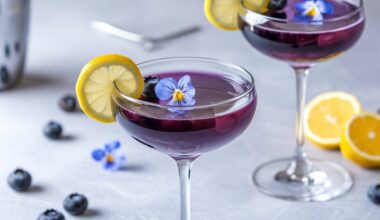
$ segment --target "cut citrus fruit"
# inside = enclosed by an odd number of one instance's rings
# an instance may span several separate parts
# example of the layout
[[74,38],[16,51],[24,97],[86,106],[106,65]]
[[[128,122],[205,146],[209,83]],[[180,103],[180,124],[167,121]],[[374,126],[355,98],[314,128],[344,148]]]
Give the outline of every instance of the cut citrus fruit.
[[363,167],[368,168],[380,168],[380,116],[373,113],[363,113],[353,117],[347,124],[344,130],[342,135],[341,150],[344,157],[350,160]]
[[117,80],[118,87],[124,94],[138,99],[142,93],[144,86],[144,80],[136,64],[130,58],[119,55],[111,54],[97,57],[93,59],[84,66],[78,78],[76,86],[76,92],[81,109],[91,118],[104,123],[110,123],[115,121],[115,104],[112,99],[113,83]]
[[260,13],[266,13],[268,10],[268,6],[270,2],[270,0],[245,0],[244,2],[243,0],[243,5],[247,8],[255,12]]
[[[210,23],[219,28],[223,30],[235,30],[239,29],[238,18],[241,5],[241,0],[205,0],[204,5],[204,11],[206,16]],[[267,7],[270,0],[245,0],[243,2],[244,6],[254,11],[259,13],[263,13],[267,11]]]
[[236,30],[239,28],[238,23],[238,13],[240,5],[240,0],[205,0],[204,4],[204,8],[205,14],[208,20],[215,26],[223,30]]
[[305,109],[305,121],[304,119],[305,134],[306,138],[311,142],[316,145],[326,149],[338,149],[341,139],[341,133],[344,126],[351,117],[361,112],[361,105],[357,98],[349,94],[341,92],[331,92],[319,95],[310,102]]

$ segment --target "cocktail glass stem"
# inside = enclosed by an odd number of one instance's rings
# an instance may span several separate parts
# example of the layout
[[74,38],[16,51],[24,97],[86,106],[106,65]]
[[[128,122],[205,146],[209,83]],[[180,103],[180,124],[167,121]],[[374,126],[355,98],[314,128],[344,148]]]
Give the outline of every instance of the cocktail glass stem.
[[303,147],[305,142],[304,133],[304,111],[306,94],[307,86],[307,78],[309,73],[310,67],[302,67],[292,66],[295,72],[296,78],[297,100],[296,104],[297,106],[296,123],[295,127],[296,137],[296,149],[294,154],[293,159],[285,170],[278,173],[275,177],[276,180],[284,182],[291,182],[307,184],[316,184],[321,183],[325,180],[326,176],[323,172],[317,171],[313,164],[304,151]]
[[179,172],[180,181],[181,211],[181,220],[190,220],[190,179],[191,169],[193,161],[191,160],[186,159],[184,160],[176,160]]

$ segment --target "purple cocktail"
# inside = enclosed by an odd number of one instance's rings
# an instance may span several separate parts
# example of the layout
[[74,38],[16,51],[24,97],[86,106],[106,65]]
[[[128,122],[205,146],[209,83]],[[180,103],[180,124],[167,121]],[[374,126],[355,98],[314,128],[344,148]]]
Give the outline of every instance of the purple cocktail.
[[146,62],[138,65],[145,79],[157,79],[157,83],[146,93],[139,99],[135,99],[123,94],[115,83],[113,98],[118,107],[118,111],[116,115],[117,120],[127,132],[135,139],[145,145],[171,156],[177,163],[179,169],[181,188],[181,220],[190,220],[190,170],[193,161],[202,154],[220,147],[230,142],[237,137],[247,128],[255,113],[257,101],[253,77],[245,70],[232,64],[204,58],[167,58]]
[[264,54],[282,61],[289,63],[296,73],[297,91],[296,145],[296,150],[293,157],[274,160],[262,165],[255,170],[253,178],[255,185],[264,193],[278,198],[301,201],[325,201],[341,195],[348,191],[353,183],[351,176],[345,169],[331,162],[310,159],[303,150],[304,142],[304,109],[308,74],[310,69],[314,64],[334,58],[351,48],[359,40],[364,28],[365,20],[362,0],[270,0],[261,2],[270,2],[269,7],[252,8],[249,0],[243,1],[239,15],[239,23],[242,34],[251,45]]
[[[177,159],[181,159],[194,158],[204,153],[215,149],[228,143],[243,132],[249,124],[254,114],[256,106],[256,96],[254,98],[238,108],[231,111],[227,111],[223,114],[216,114],[215,109],[209,108],[178,113],[169,112],[165,109],[147,109],[143,106],[136,108],[127,108],[121,107],[117,119],[133,138],[144,144],[167,154]],[[154,75],[162,78],[171,77],[178,80],[186,74],[191,77],[193,85],[197,87],[195,98],[198,105],[206,105],[212,103],[216,103],[233,98],[238,94],[243,91],[247,85],[241,85],[236,82],[217,74],[192,72],[186,71],[187,72],[169,73],[158,73]],[[231,109],[232,105],[225,105],[224,108]],[[162,101],[157,103],[164,104]]]
[[[291,22],[275,20],[270,20],[258,25],[252,25],[248,20],[240,19],[240,27],[244,36],[252,46],[261,52],[271,57],[295,64],[312,64],[333,58],[352,47],[360,37],[363,31],[365,21],[363,16],[359,13],[355,13],[359,7],[347,1],[335,0],[330,0],[334,8],[333,13],[324,17],[325,22],[320,24],[309,24],[305,21]],[[268,12],[263,15],[270,16],[275,16],[275,18],[284,18],[294,20],[297,13],[295,5],[302,0],[288,0],[287,6],[280,12]],[[335,20],[334,19],[349,15],[347,18]]]

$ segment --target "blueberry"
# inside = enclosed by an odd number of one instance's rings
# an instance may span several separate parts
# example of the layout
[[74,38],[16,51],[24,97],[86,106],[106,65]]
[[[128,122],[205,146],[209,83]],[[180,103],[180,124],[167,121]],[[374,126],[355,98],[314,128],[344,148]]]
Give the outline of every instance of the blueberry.
[[144,79],[144,85],[143,95],[145,99],[149,101],[150,100],[157,100],[157,97],[155,93],[155,87],[159,81],[160,79],[159,77],[155,76],[149,76]]
[[88,202],[87,198],[83,195],[76,193],[72,193],[64,199],[63,205],[65,210],[71,214],[74,215],[80,215],[84,213],[88,206]]
[[64,95],[59,101],[59,105],[61,109],[67,112],[72,112],[76,110],[77,102],[75,96],[71,95]]
[[377,112],[377,114],[380,114],[380,109],[378,109]]
[[269,12],[268,15],[272,17],[281,19],[285,19],[287,18],[287,14],[284,12]]
[[57,211],[53,209],[47,209],[46,211],[40,214],[37,220],[65,220],[65,218],[63,214],[58,211]]
[[376,184],[376,185],[371,186],[368,191],[368,198],[373,202],[376,204],[380,205],[380,184]]
[[9,58],[11,54],[11,52],[10,48],[8,44],[7,43],[4,47],[4,53],[6,58]]
[[270,0],[268,7],[268,10],[271,11],[279,11],[285,8],[287,4],[287,0]]
[[51,139],[59,139],[62,135],[63,128],[62,127],[59,123],[54,121],[51,121],[47,124],[46,124],[43,130],[43,131],[46,136],[47,137]]
[[32,181],[32,177],[31,177],[30,173],[22,169],[17,169],[9,175],[7,181],[10,187],[14,190],[20,192],[27,191],[31,185]]
[[3,65],[2,67],[1,65],[0,74],[0,78],[1,82],[5,83],[9,82],[9,76],[8,69]]

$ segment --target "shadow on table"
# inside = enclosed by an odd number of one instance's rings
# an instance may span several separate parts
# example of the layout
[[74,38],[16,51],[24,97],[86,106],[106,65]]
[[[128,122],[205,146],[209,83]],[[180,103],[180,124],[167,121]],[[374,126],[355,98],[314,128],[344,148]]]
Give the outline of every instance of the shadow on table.
[[60,139],[60,140],[67,141],[72,141],[76,139],[77,137],[75,135],[69,134],[64,134]]
[[28,193],[33,193],[31,194],[39,193],[45,190],[44,189],[41,185],[33,185],[25,192]]
[[101,212],[95,209],[92,209],[90,208],[84,212],[81,216],[81,218],[89,218],[101,216]]
[[120,171],[133,172],[140,172],[145,170],[146,168],[146,167],[140,164],[127,164],[120,168]]
[[60,79],[55,78],[54,75],[43,74],[33,73],[25,73],[21,81],[16,87],[17,90],[24,90],[32,89],[49,85],[56,85],[60,83],[59,80]]

